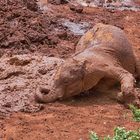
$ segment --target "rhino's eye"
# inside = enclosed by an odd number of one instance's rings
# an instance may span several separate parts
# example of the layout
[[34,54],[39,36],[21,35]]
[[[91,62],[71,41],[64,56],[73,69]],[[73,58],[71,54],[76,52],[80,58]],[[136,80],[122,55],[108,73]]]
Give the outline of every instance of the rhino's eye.
[[69,80],[68,79],[64,79],[63,82],[64,84],[68,84],[69,82]]

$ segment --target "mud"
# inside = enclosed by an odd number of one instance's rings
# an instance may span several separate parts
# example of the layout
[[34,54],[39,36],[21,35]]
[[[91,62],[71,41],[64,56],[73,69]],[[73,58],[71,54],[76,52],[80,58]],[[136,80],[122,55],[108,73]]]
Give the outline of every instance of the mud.
[[134,0],[77,0],[77,3],[83,6],[94,7],[103,7],[109,9],[110,9],[123,10],[121,11],[126,10],[139,11],[140,9],[139,1],[137,0],[132,1]]
[[[70,10],[69,3],[60,5],[54,3],[42,4],[46,6],[42,9],[34,0],[26,1],[28,0],[8,0],[10,1],[1,0],[0,3],[0,77],[0,138],[8,140],[10,139],[19,140],[23,139],[26,140],[32,140],[36,139],[40,140],[44,139],[53,140],[88,140],[88,131],[93,130],[102,136],[110,134],[111,136],[113,133],[113,128],[117,126],[122,126],[128,129],[135,129],[139,128],[140,124],[133,121],[131,112],[118,103],[114,98],[118,91],[116,88],[112,89],[111,94],[105,91],[102,93],[96,93],[90,90],[90,94],[82,95],[63,101],[59,101],[45,105],[35,103],[33,96],[37,86],[51,84],[51,78],[53,78],[53,74],[58,64],[59,64],[66,58],[73,54],[77,43],[83,32],[81,34],[81,29],[85,31],[92,27],[94,25],[99,22],[114,25],[124,30],[138,55],[140,54],[140,31],[139,33],[140,25],[140,12],[128,10],[120,11],[116,9],[107,9],[102,7],[104,6],[94,8],[92,7],[83,7],[83,11],[80,13]],[[74,27],[78,25],[78,34],[75,34],[71,28],[64,26],[63,20],[74,23]],[[82,26],[81,28],[81,23],[88,23],[89,26]],[[137,5],[139,6],[139,1],[137,1]]]
[[[47,14],[43,14],[42,9],[40,9],[36,2],[33,0],[29,2],[25,0],[24,1],[16,0],[11,0],[9,4],[8,1],[4,0],[0,2],[0,8],[1,6],[0,13],[1,17],[0,24],[1,25],[0,30],[0,39],[1,43],[0,44],[0,48],[3,49],[1,53],[3,53],[0,55],[3,55],[5,49],[7,48],[12,51],[12,55],[13,53],[15,54],[33,52],[41,48],[48,48],[57,47],[58,42],[60,42],[61,38],[66,31],[67,29],[63,27],[61,23],[57,20],[61,18],[56,17],[50,12],[54,12],[54,10],[50,10]],[[67,40],[67,37],[72,38],[72,35],[66,35],[68,36],[64,38]]]
[[[1,86],[0,91],[0,112],[8,114],[10,112],[15,112],[19,111],[28,112],[36,112],[41,110],[42,106],[38,104],[38,106],[34,101],[34,95],[38,86],[51,86],[51,82],[53,81],[53,74],[54,74],[57,67],[59,65],[63,62],[63,60],[58,58],[53,57],[39,56],[36,54],[32,55],[28,55],[24,54],[26,55],[16,55],[12,57],[8,58],[1,58],[0,67],[1,71],[0,76],[0,82]],[[4,112],[2,111],[5,110]]]

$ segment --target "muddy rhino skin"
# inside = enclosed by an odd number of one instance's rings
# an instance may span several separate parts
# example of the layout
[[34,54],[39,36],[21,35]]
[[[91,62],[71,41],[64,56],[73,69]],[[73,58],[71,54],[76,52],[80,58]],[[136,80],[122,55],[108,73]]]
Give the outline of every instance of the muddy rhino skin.
[[84,35],[81,38],[78,44],[77,43],[75,54],[66,60],[58,69],[55,75],[53,85],[50,90],[42,87],[38,88],[35,97],[37,101],[45,103],[52,102],[58,99],[62,99],[77,95],[90,89],[94,87],[104,79],[112,79],[116,82],[119,82],[121,85],[121,91],[118,95],[119,99],[125,104],[133,103],[140,107],[139,95],[135,88],[136,77],[140,77],[140,63],[138,59],[134,54],[132,47],[123,31],[117,27],[110,25],[105,25],[100,23],[97,24]]

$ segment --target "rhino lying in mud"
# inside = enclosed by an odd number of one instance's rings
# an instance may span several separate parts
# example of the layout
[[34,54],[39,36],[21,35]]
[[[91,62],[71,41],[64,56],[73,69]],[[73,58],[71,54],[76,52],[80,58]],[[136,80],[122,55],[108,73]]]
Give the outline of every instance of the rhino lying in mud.
[[[91,29],[83,36],[81,38],[76,48],[75,54],[69,58],[63,63],[59,66],[54,78],[54,83],[51,89],[42,88],[38,88],[35,97],[36,101],[47,103],[52,102],[58,99],[62,99],[67,98],[71,96],[77,95],[94,87],[101,83],[103,84],[110,83],[110,85],[114,84],[118,81],[121,85],[121,91],[118,95],[119,99],[126,105],[131,103],[136,105],[140,107],[140,94],[136,91],[135,86],[135,82],[136,82],[135,78],[140,78],[140,63],[137,59],[133,52],[132,47],[127,39],[125,34],[122,30],[117,27],[110,25],[106,25],[99,23]],[[113,83],[112,81],[113,78]]]

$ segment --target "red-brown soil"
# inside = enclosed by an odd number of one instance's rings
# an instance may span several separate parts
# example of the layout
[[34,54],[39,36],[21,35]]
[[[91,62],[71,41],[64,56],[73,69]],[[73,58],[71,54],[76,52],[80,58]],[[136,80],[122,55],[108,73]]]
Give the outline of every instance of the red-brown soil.
[[[89,135],[89,131],[92,130],[96,132],[102,137],[109,134],[113,135],[113,129],[118,126],[126,127],[128,129],[135,129],[140,128],[140,123],[133,121],[131,111],[127,109],[116,101],[115,96],[119,89],[111,89],[112,94],[106,92],[102,93],[98,93],[90,90],[90,94],[82,95],[63,101],[58,101],[54,103],[50,103],[45,105],[41,105],[34,102],[33,95],[34,94],[37,82],[39,79],[39,84],[45,84],[47,81],[47,75],[45,75],[45,71],[52,71],[51,67],[44,70],[46,64],[42,60],[49,56],[64,58],[69,57],[74,51],[76,44],[81,36],[70,31],[63,23],[64,19],[76,23],[88,22],[89,26],[85,29],[87,30],[97,23],[100,22],[117,26],[124,30],[129,39],[132,44],[135,51],[140,57],[140,11],[124,11],[108,10],[101,8],[94,8],[84,7],[83,12],[79,13],[71,11],[68,4],[58,5],[53,5],[49,4],[48,9],[45,13],[41,11],[34,0],[29,1],[25,0],[22,2],[19,0],[9,0],[7,4],[5,0],[0,0],[0,58],[1,56],[0,67],[1,71],[0,76],[0,81],[1,85],[0,90],[0,139],[9,140],[83,140],[87,140]],[[21,81],[26,78],[25,82]]]

